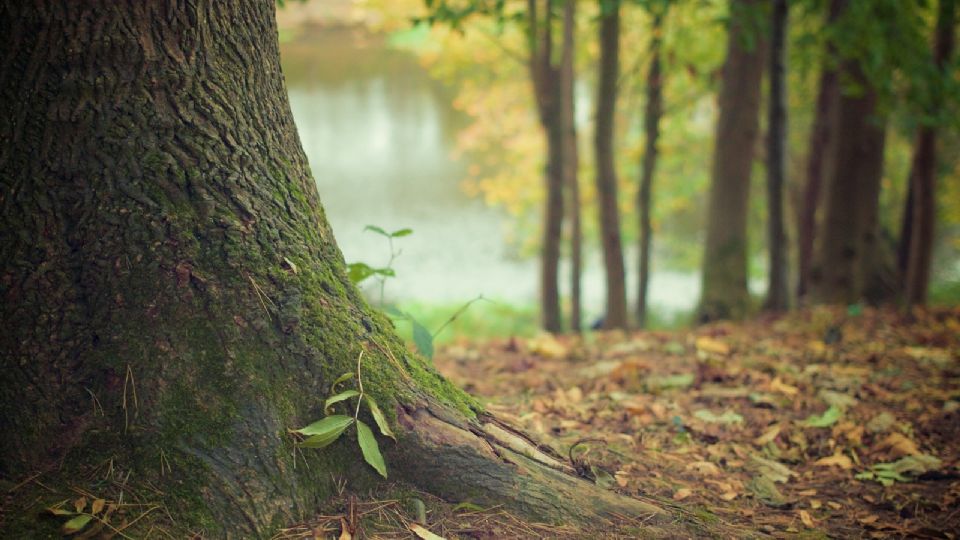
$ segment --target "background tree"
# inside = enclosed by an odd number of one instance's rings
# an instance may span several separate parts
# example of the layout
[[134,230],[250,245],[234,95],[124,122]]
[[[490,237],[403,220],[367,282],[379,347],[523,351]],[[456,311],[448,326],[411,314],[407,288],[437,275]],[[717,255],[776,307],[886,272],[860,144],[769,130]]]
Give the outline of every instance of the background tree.
[[717,123],[709,199],[705,247],[702,272],[702,292],[697,319],[702,322],[721,318],[742,317],[750,304],[747,283],[747,209],[754,152],[758,132],[761,80],[763,69],[763,58],[759,23],[762,19],[762,2],[758,0],[731,0],[726,61],[723,67],[719,98],[719,117]]
[[[806,171],[806,179],[797,215],[798,219],[797,298],[802,299],[807,295],[809,284],[817,226],[817,212],[820,205],[822,184],[826,171],[828,150],[832,147],[836,104],[839,97],[839,82],[835,66],[836,48],[828,37],[822,53],[820,63],[820,75],[814,113],[815,117],[809,137]],[[829,33],[840,12],[841,0],[830,0],[822,31]]]
[[787,256],[787,241],[784,223],[784,206],[783,193],[787,172],[787,89],[786,85],[787,29],[789,10],[788,0],[772,0],[770,33],[768,117],[767,136],[767,193],[769,276],[768,290],[764,308],[773,311],[785,311],[789,306],[789,286]]
[[626,301],[625,278],[618,203],[616,172],[614,158],[614,119],[619,71],[620,23],[620,0],[600,0],[600,21],[599,34],[600,52],[594,144],[596,159],[596,183],[600,229],[606,281],[606,310],[602,327],[607,329],[626,328],[628,323]]
[[[926,303],[933,247],[935,220],[937,209],[935,201],[937,157],[937,129],[933,121],[922,122],[917,132],[908,184],[910,195],[907,199],[909,211],[905,213],[904,223],[910,223],[901,239],[901,252],[908,254],[905,271],[905,299],[908,305],[922,305]],[[951,62],[954,47],[956,20],[956,0],[939,0],[933,50],[933,72],[930,78],[930,91],[928,107],[928,118],[938,119],[946,102],[945,94],[950,84]]]
[[653,18],[649,48],[650,61],[646,79],[646,102],[644,116],[645,145],[642,159],[640,183],[637,196],[637,213],[639,217],[639,241],[637,319],[638,326],[643,329],[646,325],[647,313],[647,294],[650,272],[650,257],[652,232],[651,223],[651,195],[658,151],[657,146],[660,131],[659,126],[663,111],[663,86],[661,62],[663,23],[669,4],[668,2],[649,4],[648,10]]
[[[372,486],[378,479],[360,457],[355,437],[343,437],[321,452],[298,452],[288,431],[323,416],[322,397],[344,371],[363,378],[364,394],[378,402],[399,442],[382,441],[391,475],[450,498],[503,504],[547,520],[596,519],[612,511],[627,515],[660,511],[646,504],[616,496],[574,476],[568,464],[537,449],[520,450],[514,435],[404,347],[385,318],[369,308],[347,278],[342,258],[326,220],[294,126],[281,74],[273,0],[179,5],[136,1],[80,4],[65,0],[41,8],[7,1],[0,12],[3,64],[0,79],[0,281],[2,288],[0,351],[0,474],[18,480],[39,471],[56,477],[51,486],[76,486],[98,493],[117,488],[130,497],[146,496],[168,509],[176,535],[267,537],[282,525],[309,516],[318,501],[335,493],[334,474],[351,479],[353,487]],[[50,522],[37,522],[37,502],[60,496],[25,482],[5,507],[5,526],[13,538],[50,536]],[[359,418],[372,425],[376,421],[365,412]]]
[[581,285],[583,238],[581,219],[581,199],[578,174],[579,162],[578,144],[575,117],[575,75],[574,66],[576,13],[574,0],[564,1],[561,63],[559,77],[560,81],[561,121],[564,138],[563,144],[564,154],[564,182],[567,192],[566,197],[570,228],[570,306],[570,330],[578,334],[582,329]]

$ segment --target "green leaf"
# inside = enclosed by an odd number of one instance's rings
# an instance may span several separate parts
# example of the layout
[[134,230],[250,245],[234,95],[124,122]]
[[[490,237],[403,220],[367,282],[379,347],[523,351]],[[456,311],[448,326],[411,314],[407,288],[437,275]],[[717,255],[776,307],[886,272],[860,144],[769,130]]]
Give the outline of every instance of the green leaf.
[[353,263],[348,265],[348,277],[353,284],[358,284],[376,273],[375,269],[366,264],[361,262]]
[[331,393],[336,386],[354,377],[356,375],[352,372],[346,372],[333,381],[331,385]]
[[371,231],[379,234],[386,237],[390,237],[390,234],[380,227],[373,225],[367,225],[364,229],[364,231]]
[[821,415],[812,415],[803,422],[803,425],[807,427],[830,427],[838,421],[842,415],[842,411],[839,407],[832,405]]
[[403,319],[409,318],[409,316],[405,313],[393,305],[387,305],[382,308],[385,313],[389,316],[394,318]]
[[395,277],[396,275],[394,269],[388,267],[382,268],[372,269],[374,274],[380,275],[388,277]]
[[349,389],[332,396],[325,401],[324,409],[325,411],[329,410],[331,406],[337,403],[348,399],[352,397],[359,396],[360,394],[357,390]]
[[387,479],[387,472],[385,463],[381,454],[373,432],[364,422],[357,420],[357,427],[358,441],[365,461],[369,464],[383,477]]
[[364,395],[364,398],[377,425],[380,431],[383,435],[391,438],[396,442],[396,438],[390,427],[388,422],[384,414],[375,401],[368,395]]
[[454,506],[452,510],[455,512],[483,512],[487,510],[481,506],[474,503],[468,502],[462,502]]
[[295,432],[310,436],[299,445],[308,448],[322,448],[334,442],[355,421],[353,417],[342,415],[332,415],[298,430],[295,430]]
[[413,230],[409,228],[403,228],[390,233],[390,236],[394,238],[398,238],[407,236],[413,233]]
[[430,331],[413,318],[410,318],[413,329],[413,337],[414,343],[417,349],[422,355],[431,360],[433,359],[434,351],[433,337]]
[[81,514],[69,520],[62,525],[61,532],[65,535],[70,535],[75,534],[83,530],[86,526],[93,518],[93,516],[88,514]]

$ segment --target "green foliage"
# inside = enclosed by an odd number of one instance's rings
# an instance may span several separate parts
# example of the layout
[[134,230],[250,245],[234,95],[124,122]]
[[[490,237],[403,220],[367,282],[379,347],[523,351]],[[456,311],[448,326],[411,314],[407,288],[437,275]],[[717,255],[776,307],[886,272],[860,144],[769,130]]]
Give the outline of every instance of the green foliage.
[[[338,385],[355,378],[357,389],[347,389],[332,395],[325,400],[324,411],[327,416],[305,427],[290,432],[307,437],[298,444],[303,448],[322,449],[336,441],[350,426],[356,426],[357,440],[364,460],[382,476],[387,479],[387,469],[374,434],[368,425],[358,418],[362,404],[366,405],[381,434],[396,440],[396,436],[391,429],[385,415],[370,395],[364,393],[360,369],[363,352],[361,352],[357,361],[357,371],[345,373],[336,379],[331,386],[331,393],[335,392]],[[352,416],[341,414],[329,414],[337,404],[344,404],[352,399],[357,399]]]

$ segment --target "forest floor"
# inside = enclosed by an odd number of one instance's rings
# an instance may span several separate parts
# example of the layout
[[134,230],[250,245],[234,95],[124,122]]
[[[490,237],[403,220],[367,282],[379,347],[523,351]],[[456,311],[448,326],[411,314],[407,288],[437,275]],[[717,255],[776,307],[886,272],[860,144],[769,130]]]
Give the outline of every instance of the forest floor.
[[[568,336],[455,343],[439,350],[435,361],[439,371],[484,401],[489,410],[565,456],[586,478],[625,494],[662,501],[733,531],[742,528],[775,537],[840,538],[960,538],[960,309],[931,311],[907,317],[891,311],[816,309],[740,324],[720,323],[686,331],[589,334],[583,338]],[[495,515],[464,506],[428,516],[427,528],[448,538],[578,538],[576,530],[521,523],[503,512]],[[383,512],[384,505],[368,501],[369,511]]]

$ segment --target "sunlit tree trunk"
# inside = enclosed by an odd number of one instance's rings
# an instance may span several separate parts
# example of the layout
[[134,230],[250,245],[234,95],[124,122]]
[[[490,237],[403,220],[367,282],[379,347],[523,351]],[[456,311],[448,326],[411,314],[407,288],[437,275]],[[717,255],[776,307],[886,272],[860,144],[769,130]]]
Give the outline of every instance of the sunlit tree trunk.
[[786,156],[787,148],[787,114],[786,61],[787,46],[786,39],[789,10],[787,0],[773,0],[772,7],[770,48],[769,55],[769,81],[767,143],[767,182],[769,283],[764,308],[771,311],[783,311],[789,308],[789,287],[787,257],[787,242],[784,221],[783,189],[786,182],[787,170]]
[[652,32],[649,51],[650,61],[646,82],[647,93],[644,120],[645,146],[641,166],[641,175],[637,201],[637,211],[639,218],[639,260],[637,310],[637,323],[640,328],[646,327],[647,311],[647,294],[650,271],[650,259],[652,231],[651,226],[651,198],[653,181],[658,153],[657,145],[659,138],[659,124],[663,113],[661,59],[663,22],[666,6],[662,11],[658,10],[653,13]]
[[623,259],[614,154],[614,119],[619,71],[620,0],[600,0],[601,9],[600,22],[600,60],[595,135],[594,142],[597,168],[596,179],[601,240],[604,259],[606,282],[606,310],[603,327],[608,329],[628,327],[627,317],[624,264]]
[[570,301],[571,307],[570,330],[578,334],[582,328],[581,297],[582,245],[581,204],[578,173],[579,165],[577,135],[575,120],[575,79],[574,66],[575,0],[567,0],[564,4],[562,52],[561,56],[560,79],[561,111],[563,135],[563,161],[564,181],[567,191],[567,211],[570,227],[570,272]]
[[52,0],[33,3],[7,1],[0,10],[0,243],[0,370],[0,474],[17,492],[4,494],[4,538],[57,537],[58,521],[38,518],[45,505],[75,497],[74,487],[111,500],[146,501],[162,507],[126,533],[141,537],[156,519],[174,537],[270,537],[281,526],[310,516],[342,477],[354,491],[373,488],[379,479],[361,459],[355,435],[347,434],[323,451],[296,449],[288,430],[320,418],[332,380],[359,367],[365,392],[380,402],[399,440],[380,439],[391,479],[405,480],[448,499],[503,505],[543,520],[597,522],[607,516],[658,513],[655,507],[615,495],[573,475],[567,460],[535,447],[484,412],[396,339],[390,321],[368,307],[347,278],[343,260],[328,225],[296,133],[280,69],[273,1],[197,2]]
[[[839,96],[839,83],[836,70],[832,64],[837,50],[828,42],[821,64],[821,73],[815,109],[815,117],[809,140],[806,179],[798,216],[798,270],[797,297],[802,300],[808,293],[817,226],[817,215],[821,204],[823,179],[827,170],[828,151],[833,145],[835,110]],[[840,10],[840,1],[831,0],[826,22],[827,26],[835,22]]]
[[756,10],[761,3],[756,0],[732,0],[726,59],[723,69],[719,100],[719,111],[714,150],[708,211],[705,249],[703,263],[702,292],[697,319],[702,322],[718,319],[743,317],[750,301],[747,286],[747,212],[751,173],[758,130],[763,59],[760,30],[748,24],[752,19],[750,10]]
[[[900,239],[909,246],[903,250],[909,254],[906,266],[905,299],[908,305],[922,305],[926,303],[933,246],[936,211],[935,201],[937,156],[936,149],[937,128],[930,125],[924,125],[919,128],[916,138],[913,159],[909,179],[911,197],[908,198],[908,204],[912,203],[908,215],[912,222],[908,236]],[[938,71],[937,75],[945,80],[951,75],[943,71],[953,53],[955,26],[955,0],[940,0],[938,14],[933,56]],[[942,84],[937,86],[937,94],[931,108],[934,114],[939,113],[939,106],[943,101],[940,88]]]
[[864,75],[857,61],[849,60],[842,65],[841,74],[857,84],[859,90],[856,94],[843,93],[838,101],[832,155],[826,178],[823,221],[818,236],[818,248],[811,274],[810,293],[813,300],[822,303],[855,303],[869,296],[877,270],[879,251],[878,209],[885,140],[885,119],[878,114],[876,91]]
[[528,0],[528,27],[529,67],[541,125],[546,136],[547,156],[544,175],[546,198],[543,221],[541,267],[541,323],[545,330],[556,333],[562,330],[558,274],[564,209],[563,193],[564,189],[564,147],[565,137],[562,119],[560,90],[561,80],[559,67],[553,61],[553,10],[548,0],[543,5],[543,15],[539,13],[537,0]]

